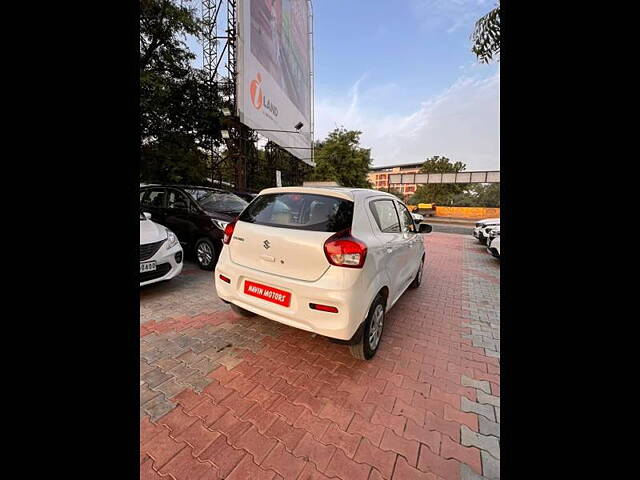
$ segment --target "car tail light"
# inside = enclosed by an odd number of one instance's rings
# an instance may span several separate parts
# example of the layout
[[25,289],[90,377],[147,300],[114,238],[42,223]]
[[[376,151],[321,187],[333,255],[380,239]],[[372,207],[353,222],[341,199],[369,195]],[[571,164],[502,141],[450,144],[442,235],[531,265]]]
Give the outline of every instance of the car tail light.
[[328,312],[333,313],[338,313],[338,309],[337,308],[333,306],[329,306],[320,304],[310,303],[309,306],[312,309]]
[[233,221],[228,224],[227,225],[224,230],[223,243],[225,244],[229,244],[231,240],[234,230],[237,219],[234,219]]
[[353,268],[362,268],[364,264],[367,252],[367,248],[365,244],[351,235],[350,229],[348,229],[337,233],[327,239],[324,245],[324,252],[330,264],[337,266]]

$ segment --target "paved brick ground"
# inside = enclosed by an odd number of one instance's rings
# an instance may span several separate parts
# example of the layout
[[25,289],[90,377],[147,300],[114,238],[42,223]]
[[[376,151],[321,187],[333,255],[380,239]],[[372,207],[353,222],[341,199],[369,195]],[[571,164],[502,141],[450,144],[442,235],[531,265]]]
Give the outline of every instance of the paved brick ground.
[[470,236],[436,233],[425,236],[428,253],[423,285],[405,294],[388,315],[379,352],[369,363],[353,359],[345,346],[259,317],[238,320],[214,293],[212,274],[187,263],[183,275],[168,283],[141,288],[140,333],[140,383],[141,479],[194,480],[227,479],[462,479],[499,478],[500,432],[499,262]]

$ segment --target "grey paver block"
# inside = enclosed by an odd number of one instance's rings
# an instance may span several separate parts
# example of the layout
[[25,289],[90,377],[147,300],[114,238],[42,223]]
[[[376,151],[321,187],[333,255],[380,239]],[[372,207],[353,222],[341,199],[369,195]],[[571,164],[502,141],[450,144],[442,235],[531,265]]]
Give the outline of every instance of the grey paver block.
[[500,407],[500,397],[499,397],[485,393],[481,391],[477,393],[477,399],[478,403],[485,404],[489,404],[498,407]]
[[146,385],[142,385],[140,388],[140,406],[142,406],[152,399],[156,397],[161,394],[160,392],[152,390]]
[[500,359],[500,352],[498,351],[494,351],[489,349],[485,349],[485,353],[487,356]]
[[495,411],[498,424],[499,422],[500,424],[500,407],[495,407]]
[[156,368],[145,374],[140,377],[150,388],[152,388],[158,385],[172,377],[158,368]]
[[486,478],[493,479],[500,479],[500,461],[492,456],[488,453],[484,451],[481,451],[481,457],[483,473]]
[[185,386],[178,383],[172,378],[169,379],[153,389],[162,392],[165,396],[165,398],[170,399],[185,389]]
[[165,398],[163,394],[161,394],[156,397],[150,401],[145,404],[142,408],[151,418],[154,421],[161,417],[176,407],[174,404]]
[[467,465],[463,463],[460,463],[460,480],[488,480],[483,476],[478,474],[474,471]]
[[495,414],[494,409],[491,405],[481,404],[472,401],[468,399],[463,395],[461,398],[461,410],[465,412],[472,412],[484,416],[490,420],[495,421]]
[[462,374],[461,379],[462,385],[478,389],[486,393],[491,393],[491,389],[489,381],[484,380],[475,380],[463,375]]
[[499,438],[500,436],[500,424],[495,422],[490,421],[483,416],[478,416],[480,433],[487,435],[491,435],[495,436]]
[[474,432],[465,425],[461,425],[461,444],[465,446],[474,446],[486,451],[498,459],[500,458],[500,450],[499,439],[495,437]]

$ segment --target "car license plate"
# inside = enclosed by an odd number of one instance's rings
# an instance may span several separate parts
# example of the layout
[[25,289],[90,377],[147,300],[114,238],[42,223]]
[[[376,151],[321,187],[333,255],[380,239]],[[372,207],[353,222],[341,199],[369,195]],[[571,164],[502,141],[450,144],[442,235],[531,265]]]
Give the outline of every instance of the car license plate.
[[148,262],[140,263],[140,273],[152,271],[156,271],[156,262],[154,261],[150,261],[152,262]]
[[247,280],[245,280],[244,287],[244,293],[285,307],[289,307],[291,298],[291,294],[282,290]]

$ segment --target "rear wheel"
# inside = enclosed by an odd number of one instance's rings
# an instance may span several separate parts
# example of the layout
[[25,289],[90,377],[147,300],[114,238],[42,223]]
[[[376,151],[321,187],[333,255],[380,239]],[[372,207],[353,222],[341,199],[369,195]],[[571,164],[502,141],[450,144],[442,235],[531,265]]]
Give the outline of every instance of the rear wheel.
[[364,323],[364,327],[358,343],[350,345],[351,354],[356,358],[363,360],[368,360],[374,356],[379,346],[384,326],[384,319],[385,301],[382,295],[378,294],[371,307],[367,318]]
[[242,308],[232,303],[230,303],[231,309],[237,314],[244,317],[252,317],[256,315],[255,313]]
[[198,264],[202,270],[213,270],[215,266],[216,262],[216,252],[213,244],[210,240],[206,238],[202,238],[196,242],[195,247],[195,253]]

